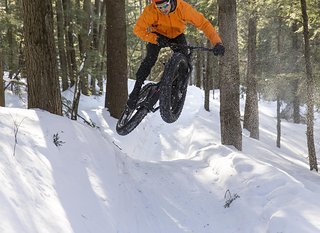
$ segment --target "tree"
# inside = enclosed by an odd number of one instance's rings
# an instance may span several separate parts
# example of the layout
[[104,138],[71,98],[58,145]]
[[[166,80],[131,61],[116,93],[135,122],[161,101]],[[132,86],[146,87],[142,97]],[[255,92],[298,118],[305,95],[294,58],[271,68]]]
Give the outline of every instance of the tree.
[[105,107],[109,108],[110,115],[116,118],[119,118],[126,103],[128,97],[127,86],[127,51],[126,30],[126,26],[125,1],[114,1],[110,0],[107,4],[106,18],[107,26],[107,83],[106,92]]
[[63,4],[64,20],[64,24],[66,28],[66,42],[67,50],[66,48],[67,56],[67,60],[70,82],[70,83],[72,87],[75,83],[77,75],[77,73],[76,54],[74,44],[74,36],[73,24],[71,16],[72,14],[73,6],[70,0],[62,0]]
[[[76,13],[77,23],[80,27],[80,30],[78,36],[79,46],[80,62],[80,70],[75,76],[74,91],[74,95],[71,110],[71,119],[77,120],[79,103],[80,103],[80,99],[81,93],[86,94],[84,95],[89,95],[88,82],[87,72],[88,68],[89,54],[88,56],[89,50],[89,40],[90,28],[89,30],[90,24],[90,13],[91,11],[90,0],[84,0],[83,5],[83,10],[82,15]],[[76,3],[77,9],[80,10],[80,0],[77,0]]]
[[58,77],[57,75],[56,58],[53,28],[53,13],[51,0],[25,0],[22,2],[23,8],[24,36],[25,40],[25,47],[26,69],[28,88],[28,108],[38,108],[49,111],[49,112],[60,115],[62,114],[61,103],[61,97]]
[[242,150],[242,131],[240,121],[239,96],[240,77],[239,72],[237,30],[236,0],[218,0],[219,12],[218,16],[219,18],[219,31],[226,49],[225,55],[221,58],[220,71],[221,80],[220,93],[220,112],[221,134],[221,138],[222,144],[235,146],[238,150]]
[[[293,93],[294,97],[293,98],[293,119],[294,123],[300,123],[300,104],[299,85],[299,78],[294,78],[292,81]],[[299,50],[298,35],[296,32],[298,29],[297,21],[294,21],[294,22],[291,27],[292,31],[292,49],[294,53],[292,56],[292,57],[296,64],[298,60],[299,60],[299,56],[297,51]],[[298,73],[299,70],[297,65],[295,64],[293,70],[294,73]]]
[[[206,111],[210,111],[210,91],[212,90],[213,97],[214,97],[214,93],[213,82],[214,79],[212,67],[215,66],[215,63],[213,59],[213,54],[211,53],[206,53],[206,59],[207,57],[206,66],[206,72],[205,72],[203,81],[204,85],[204,91],[205,95],[204,102],[204,107]],[[207,40],[207,47],[209,48],[213,47],[212,46],[209,40]]]
[[303,30],[305,46],[304,49],[306,70],[307,80],[307,134],[307,138],[308,150],[310,170],[316,170],[318,173],[318,168],[316,155],[314,141],[314,131],[313,127],[314,121],[314,80],[312,74],[312,68],[310,58],[310,50],[309,33],[308,22],[307,5],[305,0],[301,0],[301,7],[303,22]]
[[56,0],[56,5],[57,25],[57,36],[58,42],[59,62],[59,66],[61,70],[62,86],[62,90],[64,91],[68,89],[69,85],[68,80],[68,76],[67,57],[65,47],[65,30],[63,12],[62,1],[60,0]]
[[[257,20],[256,11],[254,8],[249,19],[248,30],[248,64],[247,68],[246,91],[246,97],[244,117],[243,128],[247,129],[250,133],[250,137],[257,139],[259,139],[259,120],[258,101],[256,79],[256,46],[257,24]],[[250,6],[255,8],[255,1],[250,1]]]
[[[277,100],[276,98],[277,104],[277,134],[276,145],[279,149],[281,146],[281,101],[281,97],[283,88],[279,85],[276,88],[276,94]],[[280,75],[281,71],[281,67],[282,63],[281,60],[282,36],[281,38],[282,30],[282,20],[280,16],[277,17],[279,24],[278,22],[277,39],[277,53],[276,60],[277,58],[276,72],[279,80],[281,79]]]
[[0,48],[0,106],[4,107],[5,105],[5,96],[4,89],[3,74],[3,67],[2,52]]
[[[82,94],[87,95],[88,97],[89,93],[88,72],[88,68],[91,64],[90,63],[91,59],[90,52],[90,45],[92,37],[91,36],[91,32],[92,30],[90,25],[92,25],[91,20],[91,14],[92,16],[91,8],[91,4],[90,0],[84,0],[83,3],[83,7],[82,12],[81,14],[77,14],[77,17],[78,25],[80,25],[80,30],[78,35],[79,41],[79,48],[81,64],[81,68],[79,76],[80,76],[80,85],[79,89],[81,89]],[[80,0],[77,0],[77,3],[78,9],[81,9],[80,4]]]
[[102,32],[101,18],[103,17],[105,10],[105,6],[106,0],[104,0],[102,5],[100,0],[95,0],[95,3],[93,9],[92,31],[92,49],[95,59],[93,62],[93,74],[91,74],[91,78],[90,87],[92,95],[96,95],[100,92],[97,92],[96,87],[97,79],[99,82],[97,83],[101,83],[101,77],[98,77],[99,69],[98,70],[101,61],[99,51],[100,51],[101,43],[101,30]]
[[[19,14],[20,9],[20,5],[19,1],[13,1],[5,0],[0,2],[0,39],[1,41],[0,46],[2,50],[3,55],[2,59],[4,68],[7,73],[8,71],[8,79],[14,79],[19,80],[20,76],[16,75],[23,71],[22,70],[20,65],[21,51],[22,38],[21,34],[22,30],[22,25],[21,14]],[[10,85],[11,90],[15,93],[19,93],[19,86],[15,82],[11,82]]]
[[[9,75],[9,79],[11,79],[13,75],[14,71],[14,56],[13,49],[10,49],[8,52],[8,63]],[[13,26],[10,22],[8,25],[7,34],[7,36],[8,44],[10,48],[11,48],[15,47],[13,46],[14,42],[13,37],[14,39],[13,30]],[[10,1],[6,0],[5,1],[5,9],[7,14],[10,15],[11,13],[11,8]]]
[[203,67],[203,53],[202,51],[198,51],[196,52],[195,67],[195,83],[196,87],[200,88],[202,87],[202,83]]

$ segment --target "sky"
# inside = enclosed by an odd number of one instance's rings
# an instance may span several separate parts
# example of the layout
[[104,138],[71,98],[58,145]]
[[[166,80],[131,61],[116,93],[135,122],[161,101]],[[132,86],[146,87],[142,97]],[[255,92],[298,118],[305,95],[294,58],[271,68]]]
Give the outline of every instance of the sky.
[[[276,148],[276,103],[260,100],[259,105],[260,131],[260,140],[251,139],[247,131],[243,129],[243,150],[239,151],[231,146],[225,146],[220,143],[219,108],[219,92],[215,90],[215,97],[211,96],[210,113],[203,109],[204,95],[200,89],[189,86],[185,105],[180,117],[175,123],[169,124],[162,121],[159,112],[150,113],[134,131],[126,136],[118,136],[115,130],[116,119],[112,118],[104,107],[104,97],[81,97],[80,115],[96,124],[97,128],[91,128],[80,120],[78,122],[37,109],[27,110],[25,93],[18,97],[9,91],[6,92],[7,108],[0,107],[0,182],[2,186],[0,190],[0,233],[7,233],[192,233],[311,233],[320,232],[320,175],[309,170],[306,136],[306,125],[282,121],[282,131],[281,148]],[[320,115],[316,113],[315,135],[316,151],[319,159],[320,149]],[[73,97],[70,90],[63,94],[67,98]],[[245,100],[241,99],[241,113],[243,114]],[[129,91],[133,86],[133,82],[129,80]]]

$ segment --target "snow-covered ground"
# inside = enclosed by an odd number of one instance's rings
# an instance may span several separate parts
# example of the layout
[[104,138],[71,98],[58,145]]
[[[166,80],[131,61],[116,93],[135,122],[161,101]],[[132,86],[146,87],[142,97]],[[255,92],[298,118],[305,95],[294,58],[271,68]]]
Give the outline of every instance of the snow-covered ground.
[[[185,107],[179,120],[172,124],[167,124],[161,120],[159,112],[150,115],[130,134],[124,137],[116,134],[115,129],[116,119],[110,117],[104,106],[104,97],[81,97],[80,114],[98,125],[98,130],[80,123],[39,110],[25,110],[25,105],[9,92],[6,94],[7,108],[0,108],[0,233],[173,233],[183,233],[187,232],[202,233],[311,233],[320,232],[320,175],[309,171],[305,131],[307,126],[282,121],[282,140],[280,149],[276,147],[276,107],[274,102],[260,102],[260,141],[248,138],[248,132],[243,131],[243,151],[241,152],[230,146],[223,146],[220,142],[219,99],[218,92],[210,105],[211,111],[207,113],[203,108],[203,92],[194,87],[189,87]],[[315,139],[318,158],[320,153],[320,119],[315,126]],[[228,208],[224,208],[228,200],[233,200]]]

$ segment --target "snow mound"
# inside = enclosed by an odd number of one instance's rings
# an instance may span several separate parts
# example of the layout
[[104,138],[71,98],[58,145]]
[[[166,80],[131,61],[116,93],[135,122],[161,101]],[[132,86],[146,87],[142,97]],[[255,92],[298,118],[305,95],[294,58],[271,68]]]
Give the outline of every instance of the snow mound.
[[[114,128],[116,122],[103,107],[102,99],[82,98],[82,115],[90,117],[100,128],[94,129],[77,122],[39,110],[29,110],[14,108],[0,108],[0,181],[2,185],[0,192],[0,233],[7,233],[106,233],[183,233],[187,232],[204,233],[220,232],[227,233],[263,233],[268,232],[309,233],[320,232],[320,199],[318,198],[320,191],[319,175],[309,171],[306,147],[305,126],[283,122],[282,127],[283,138],[281,149],[275,147],[275,120],[273,114],[273,103],[260,102],[261,137],[259,141],[251,139],[244,130],[243,151],[239,152],[232,147],[221,145],[220,140],[218,93],[211,105],[211,113],[203,110],[203,94],[196,87],[190,87],[188,91],[185,107],[179,120],[173,124],[165,124],[158,113],[148,115],[135,131],[125,137],[117,135]],[[225,209],[226,202],[231,205]]]

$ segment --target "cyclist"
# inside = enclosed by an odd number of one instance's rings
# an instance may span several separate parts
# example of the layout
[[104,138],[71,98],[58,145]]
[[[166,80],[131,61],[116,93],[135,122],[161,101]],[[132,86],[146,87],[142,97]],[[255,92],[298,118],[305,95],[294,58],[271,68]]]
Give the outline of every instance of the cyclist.
[[[147,5],[138,19],[134,28],[133,31],[138,37],[144,41],[148,42],[146,46],[147,50],[146,56],[142,62],[136,74],[136,81],[132,92],[130,93],[127,105],[130,109],[134,109],[138,98],[139,92],[145,80],[148,76],[152,68],[156,62],[161,48],[166,47],[171,43],[186,45],[187,43],[184,33],[187,23],[191,23],[199,29],[204,32],[210,41],[214,46],[214,55],[223,55],[225,50],[220,37],[211,23],[200,13],[189,4],[181,0],[152,0],[151,4]],[[187,54],[187,49],[177,47],[172,49],[176,52],[178,51]]]

